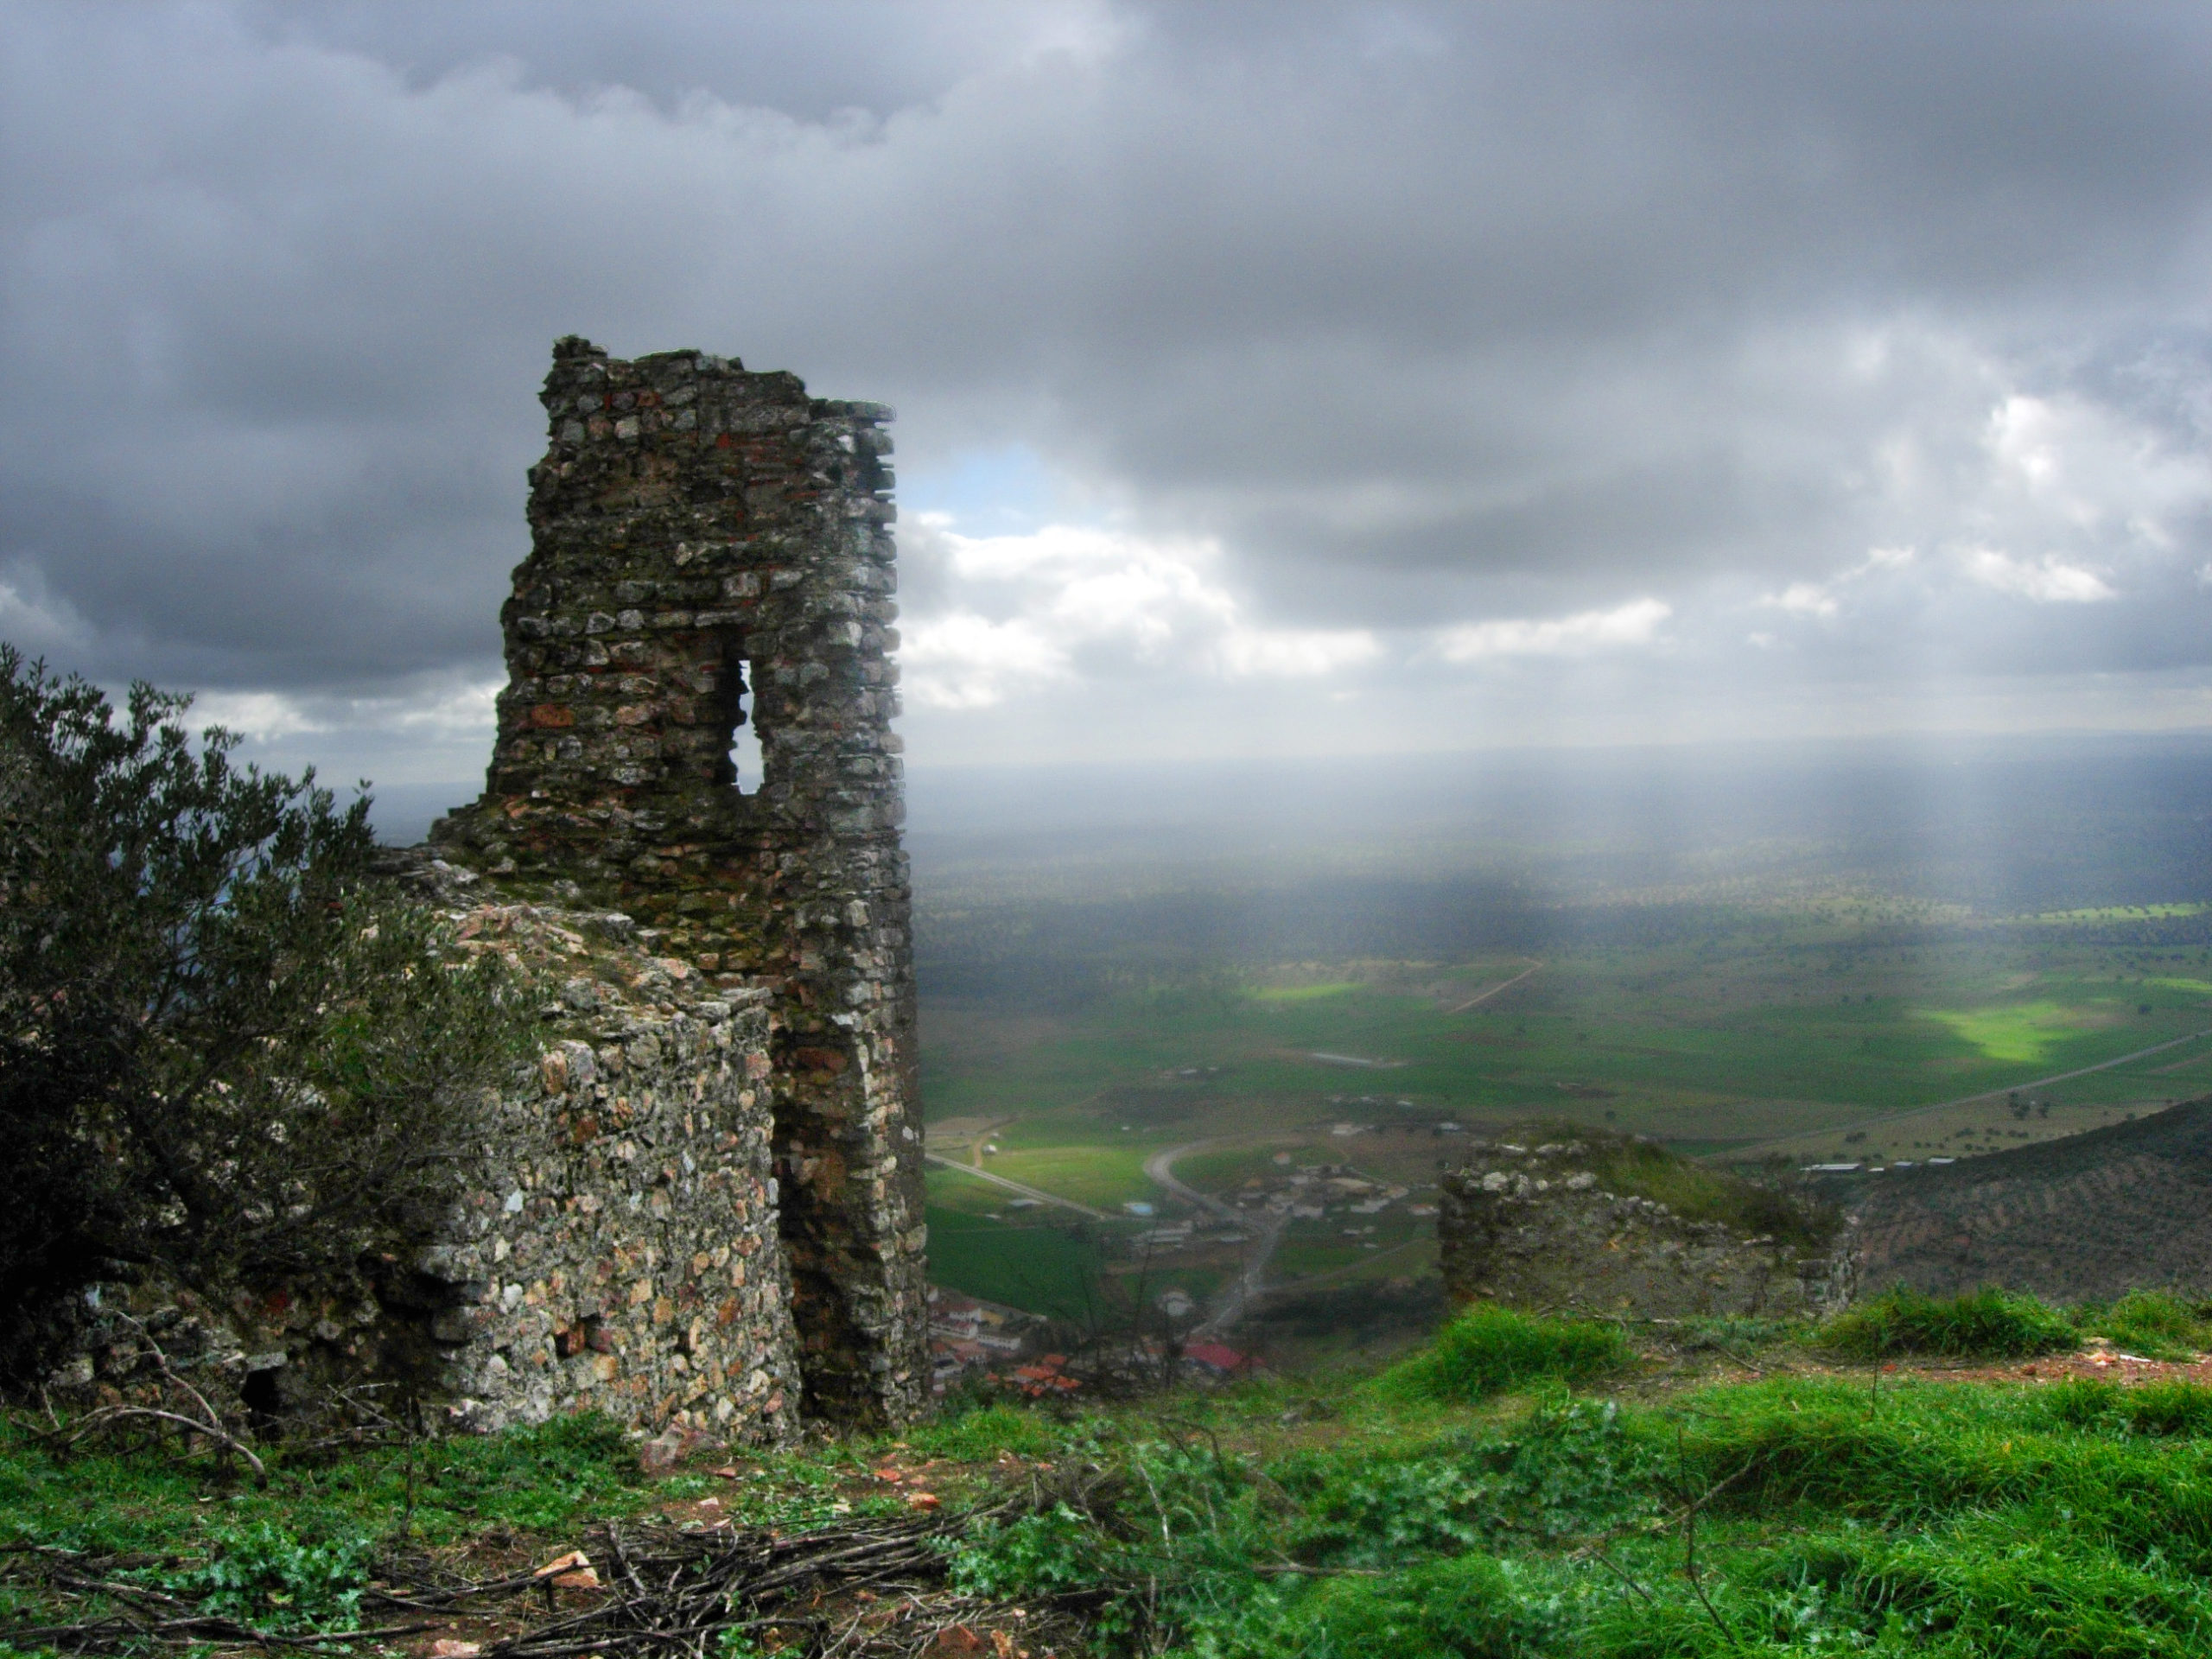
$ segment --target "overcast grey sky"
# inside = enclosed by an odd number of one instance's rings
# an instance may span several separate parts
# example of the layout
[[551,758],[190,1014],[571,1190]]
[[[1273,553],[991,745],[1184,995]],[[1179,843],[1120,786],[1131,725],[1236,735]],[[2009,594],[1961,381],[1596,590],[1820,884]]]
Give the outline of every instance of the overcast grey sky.
[[395,782],[471,779],[485,759],[506,575],[525,550],[523,473],[544,440],[535,394],[553,337],[576,331],[622,354],[696,346],[898,406],[907,734],[915,762],[1292,753],[1901,730],[2212,727],[2212,11],[2200,3],[1465,4],[736,3],[10,3],[0,47],[0,635],[102,679],[186,686],[277,759]]

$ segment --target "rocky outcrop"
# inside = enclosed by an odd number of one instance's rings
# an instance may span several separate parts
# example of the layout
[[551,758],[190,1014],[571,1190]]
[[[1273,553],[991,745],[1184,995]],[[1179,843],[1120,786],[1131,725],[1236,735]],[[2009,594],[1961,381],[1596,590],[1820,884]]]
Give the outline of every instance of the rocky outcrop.
[[1609,1190],[1599,1171],[1605,1160],[1584,1141],[1471,1143],[1472,1160],[1442,1178],[1438,1225],[1446,1292],[1456,1301],[1489,1300],[1541,1312],[1576,1310],[1657,1319],[1753,1314],[1780,1316],[1824,1313],[1849,1300],[1850,1257],[1824,1244],[1794,1243],[1740,1231],[1724,1222],[1689,1220],[1651,1198]]

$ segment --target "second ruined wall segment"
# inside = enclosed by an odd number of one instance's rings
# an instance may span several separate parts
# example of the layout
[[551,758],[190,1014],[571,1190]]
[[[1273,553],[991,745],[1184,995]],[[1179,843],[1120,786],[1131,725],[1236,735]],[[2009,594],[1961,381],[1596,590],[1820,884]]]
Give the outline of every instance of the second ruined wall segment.
[[1441,1178],[1438,1230],[1440,1267],[1447,1294],[1454,1302],[1493,1301],[1534,1311],[1577,1311],[1658,1319],[1751,1314],[1786,1317],[1830,1313],[1847,1303],[1856,1274],[1847,1242],[1816,1249],[1740,1232],[1723,1223],[1691,1221],[1653,1198],[1610,1191],[1588,1164],[1586,1146],[1571,1141],[1525,1147],[1476,1142],[1473,1160]]
[[[781,1231],[808,1408],[844,1420],[904,1418],[925,1399],[924,1230],[909,916],[897,709],[888,410],[810,397],[797,378],[690,351],[623,361],[573,338],[560,343],[545,388],[550,448],[531,474],[532,546],[503,613],[509,673],[485,796],[434,830],[434,839],[504,885],[575,889],[635,915],[657,933],[656,950],[695,963],[719,990],[763,999]],[[736,780],[729,758],[733,729],[756,727],[766,776]]]

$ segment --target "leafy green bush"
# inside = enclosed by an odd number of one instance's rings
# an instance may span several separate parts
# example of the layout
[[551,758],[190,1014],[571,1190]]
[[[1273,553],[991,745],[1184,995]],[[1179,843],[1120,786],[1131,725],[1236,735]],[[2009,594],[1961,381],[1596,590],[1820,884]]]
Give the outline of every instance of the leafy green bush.
[[1516,1583],[1510,1569],[1485,1557],[1469,1555],[1430,1562],[1380,1580],[1340,1579],[1319,1584],[1294,1604],[1274,1634],[1273,1652],[1310,1659],[1513,1659],[1545,1649],[1550,1632]]
[[203,1612],[274,1629],[351,1629],[358,1625],[359,1605],[375,1551],[372,1540],[355,1533],[315,1542],[304,1541],[277,1523],[264,1521],[213,1538],[208,1560],[162,1575],[162,1588],[194,1599]]
[[1580,1382],[1625,1368],[1633,1356],[1618,1328],[1600,1323],[1526,1314],[1493,1305],[1478,1305],[1441,1330],[1428,1347],[1376,1379],[1376,1390],[1386,1398],[1447,1404],[1474,1402],[1510,1389],[1546,1381]]
[[1991,1287],[1949,1299],[1937,1299],[1901,1286],[1831,1317],[1819,1329],[1822,1345],[1844,1355],[1867,1360],[1903,1354],[1929,1354],[1966,1357],[2016,1357],[2069,1350],[2079,1345],[2080,1332],[2061,1314],[2030,1297],[2013,1295]]
[[1539,1402],[1518,1423],[1463,1433],[1397,1455],[1332,1451],[1287,1459],[1270,1472],[1285,1491],[1300,1501],[1304,1518],[1290,1535],[1294,1547],[1303,1558],[1362,1568],[1395,1564],[1424,1552],[1452,1553],[1518,1541],[1557,1539],[1603,1532],[1654,1515],[1655,1453],[1647,1440],[1633,1435],[1615,1403],[1570,1400],[1562,1395]]
[[220,1301],[235,1287],[351,1274],[370,1251],[401,1255],[450,1200],[475,1093],[521,1053],[529,1026],[499,964],[442,963],[438,918],[378,887],[365,797],[341,813],[328,790],[231,762],[237,739],[213,727],[194,741],[178,721],[190,699],[135,685],[121,721],[96,686],[54,677],[0,643],[0,1142],[10,1150],[10,1203],[0,1213],[0,1373],[36,1374],[72,1293],[124,1265],[162,1268]]
[[975,1532],[955,1547],[950,1574],[956,1587],[978,1596],[998,1598],[1051,1593],[1077,1588],[1094,1581],[1099,1575],[1107,1540],[1086,1516],[1062,1503],[1050,1509]]

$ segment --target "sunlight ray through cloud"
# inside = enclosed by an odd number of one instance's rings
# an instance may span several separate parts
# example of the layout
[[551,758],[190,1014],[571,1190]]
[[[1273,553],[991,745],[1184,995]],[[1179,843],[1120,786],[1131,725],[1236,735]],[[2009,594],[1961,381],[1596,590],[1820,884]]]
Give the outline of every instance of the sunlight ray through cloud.
[[2056,4],[1997,54],[1980,18],[1783,5],[1756,32],[1701,10],[1397,5],[1332,12],[1039,0],[790,8],[636,0],[618,28],[582,4],[329,6],[189,0],[104,8],[22,0],[0,43],[16,188],[0,196],[0,329],[15,397],[0,400],[0,636],[116,686],[138,677],[237,696],[256,726],[339,768],[418,765],[489,718],[452,689],[496,675],[499,607],[527,536],[521,504],[545,430],[531,398],[550,340],[574,331],[631,353],[696,346],[897,407],[903,665],[915,763],[956,741],[1039,752],[1216,734],[1225,747],[1297,724],[1344,748],[1526,741],[1529,713],[1494,693],[1507,682],[1619,741],[1715,708],[1770,722],[2040,719],[2097,675],[2162,721],[2167,675],[2211,690],[2212,332],[2212,154],[2199,143],[2212,25],[2200,10]]

